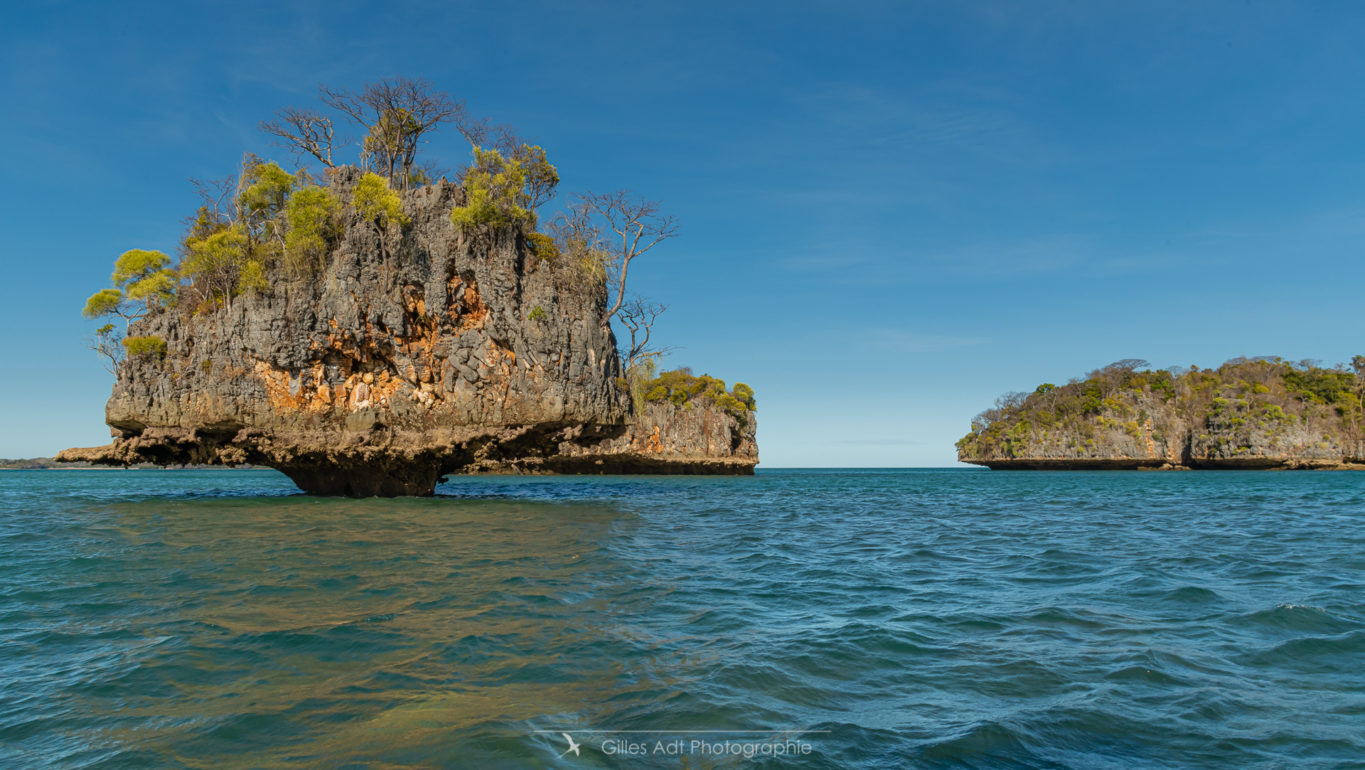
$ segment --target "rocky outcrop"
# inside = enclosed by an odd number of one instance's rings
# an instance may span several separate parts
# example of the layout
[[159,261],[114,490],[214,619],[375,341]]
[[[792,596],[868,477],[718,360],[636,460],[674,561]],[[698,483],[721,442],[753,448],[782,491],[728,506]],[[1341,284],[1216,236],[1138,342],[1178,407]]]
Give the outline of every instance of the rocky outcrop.
[[758,460],[755,413],[732,414],[701,399],[679,405],[669,401],[645,403],[633,416],[623,434],[593,443],[562,441],[554,453],[543,457],[523,457],[512,461],[476,463],[466,468],[466,472],[489,472],[607,474],[622,473],[751,475]]
[[[653,417],[633,415],[630,400],[618,383],[621,367],[611,329],[598,321],[606,306],[605,285],[578,265],[537,258],[514,228],[467,238],[451,224],[449,213],[464,198],[460,188],[443,180],[404,195],[403,210],[411,222],[383,228],[348,205],[359,173],[344,167],[330,177],[330,191],[343,203],[341,235],[320,277],[290,280],[282,269],[272,272],[270,290],[233,297],[230,306],[196,311],[183,300],[134,324],[130,334],[163,338],[166,355],[131,356],[121,364],[105,416],[116,437],[111,446],[65,451],[58,459],[114,464],[256,464],[280,469],[308,493],[355,496],[430,494],[443,473],[486,468],[568,470],[603,468],[577,459],[602,451],[601,459],[628,457],[636,431]],[[665,457],[677,472],[751,472],[755,451],[736,461],[732,439],[718,423],[674,420],[668,451],[638,453],[651,463],[612,465],[616,471],[654,470],[653,460]],[[686,435],[688,425],[706,434]],[[702,446],[725,452],[713,457]]]
[[1346,370],[1290,364],[1276,359],[1237,360],[1218,368],[1174,373],[1168,371],[1098,370],[1085,380],[1058,387],[1042,385],[1033,393],[1008,396],[974,420],[972,432],[958,442],[959,460],[1000,470],[1081,469],[1349,469],[1365,467],[1361,377]]

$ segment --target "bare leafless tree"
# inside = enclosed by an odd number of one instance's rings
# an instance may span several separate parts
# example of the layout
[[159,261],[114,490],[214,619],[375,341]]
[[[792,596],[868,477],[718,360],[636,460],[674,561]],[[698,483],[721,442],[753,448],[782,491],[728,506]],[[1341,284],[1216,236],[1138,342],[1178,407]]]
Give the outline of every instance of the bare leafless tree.
[[126,349],[122,343],[123,336],[113,324],[104,324],[95,333],[86,339],[87,346],[101,357],[103,366],[109,373],[114,374],[125,355]]
[[615,288],[616,297],[613,305],[602,317],[600,322],[606,325],[625,303],[627,276],[631,263],[659,243],[678,235],[678,226],[674,217],[661,213],[659,202],[647,200],[624,190],[601,194],[586,192],[577,197],[586,210],[596,214],[619,241],[609,244],[605,259],[609,284]]
[[555,216],[548,224],[548,231],[566,262],[576,267],[579,275],[593,283],[607,283],[606,252],[603,242],[601,226],[593,216],[593,211],[585,202],[577,201]]
[[335,167],[332,155],[337,138],[331,118],[311,110],[288,107],[277,112],[275,120],[262,121],[260,130],[277,138],[277,144],[293,151],[297,159],[305,154],[310,155],[329,168]]
[[[204,208],[215,222],[232,220],[235,210],[235,197],[237,192],[238,182],[235,173],[219,179],[204,180],[192,177],[190,181]],[[192,216],[191,221],[197,218]]]
[[376,172],[385,174],[397,189],[409,188],[417,153],[424,136],[436,129],[442,123],[451,122],[461,125],[467,121],[463,102],[454,100],[424,79],[392,78],[365,85],[359,92],[324,87],[320,88],[322,101],[363,128],[366,134],[362,141],[363,153]]
[[652,328],[658,317],[667,310],[667,306],[635,296],[621,306],[617,316],[629,333],[629,344],[622,357],[627,371],[634,369],[636,365],[644,359],[663,355],[668,350],[651,345]]
[[494,149],[505,156],[510,156],[521,146],[528,143],[516,134],[514,128],[507,124],[492,124],[487,118],[476,118],[463,113],[455,117],[454,122],[457,129],[471,146],[484,149]]

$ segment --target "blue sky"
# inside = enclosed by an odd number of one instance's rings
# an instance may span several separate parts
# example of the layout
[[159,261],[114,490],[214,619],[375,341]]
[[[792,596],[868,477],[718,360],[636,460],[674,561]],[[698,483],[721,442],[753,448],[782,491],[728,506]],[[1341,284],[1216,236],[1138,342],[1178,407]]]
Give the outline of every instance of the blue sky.
[[[1358,329],[1365,237],[1365,6],[1248,1],[1232,3],[801,3],[84,3],[10,3],[0,12],[1,198],[4,261],[0,457],[35,456],[108,441],[102,410],[112,381],[82,341],[93,325],[78,314],[86,296],[105,285],[114,257],[131,247],[173,250],[196,200],[186,178],[225,176],[246,150],[286,160],[254,127],[282,105],[312,105],[318,83],[351,88],[381,76],[423,77],[545,145],[568,190],[629,188],[661,201],[682,222],[682,236],[652,251],[632,273],[633,288],[670,306],[655,335],[677,349],[666,362],[755,386],[764,466],[937,466],[954,464],[953,443],[1000,393],[1066,380],[1114,360],[1136,356],[1158,365],[1215,365],[1233,356],[1270,354],[1335,363],[1365,351]],[[454,167],[468,152],[454,133],[436,137],[426,151]]]

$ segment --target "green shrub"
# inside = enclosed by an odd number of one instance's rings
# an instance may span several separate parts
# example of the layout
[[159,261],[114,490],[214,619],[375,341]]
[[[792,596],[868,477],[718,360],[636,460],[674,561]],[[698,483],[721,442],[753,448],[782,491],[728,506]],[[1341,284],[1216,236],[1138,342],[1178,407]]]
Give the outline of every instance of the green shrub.
[[286,201],[298,180],[296,176],[287,172],[274,162],[249,161],[243,171],[241,193],[237,199],[244,217],[249,219],[262,220],[272,218],[284,209]]
[[467,198],[465,205],[453,207],[450,220],[458,227],[468,230],[484,226],[518,226],[533,230],[536,216],[531,209],[531,195],[527,192],[528,174],[521,160],[515,157],[505,158],[496,150],[486,150],[475,147],[475,161],[463,180]]
[[534,232],[526,234],[526,242],[529,249],[534,255],[543,260],[553,260],[560,255],[559,247],[553,238],[541,233]]
[[124,338],[123,343],[127,351],[128,355],[140,357],[153,357],[164,359],[167,352],[167,346],[165,340],[156,336],[134,336]]
[[169,268],[171,258],[159,251],[134,249],[126,252],[117,259],[111,279],[115,286],[122,290],[128,299],[136,301],[163,301],[172,295],[174,287],[174,274]]
[[372,173],[366,173],[361,178],[353,191],[353,206],[367,219],[375,221],[385,228],[394,225],[402,226],[409,223],[409,219],[403,211],[401,197],[391,189],[388,180],[382,176]]
[[1290,368],[1281,375],[1287,388],[1304,400],[1322,404],[1333,404],[1348,403],[1353,400],[1352,391],[1355,385],[1355,376],[1347,371],[1313,368],[1301,370]]
[[284,213],[288,227],[284,245],[284,253],[287,265],[295,275],[304,276],[320,272],[325,265],[327,255],[338,234],[337,218],[340,211],[340,203],[326,188],[312,186],[299,189],[290,196]]
[[707,401],[736,418],[740,425],[747,425],[748,412],[756,408],[752,388],[741,383],[736,385],[733,392],[727,392],[725,382],[707,375],[695,376],[688,369],[684,368],[662,373],[657,377],[642,384],[641,388],[646,402],[660,402],[667,401],[687,409],[695,398]]
[[181,263],[180,271],[210,307],[231,303],[230,298],[248,291],[267,289],[268,285],[264,279],[264,265],[252,258],[249,240],[238,224],[201,238],[188,237],[185,243],[186,253]]
[[752,387],[743,383],[735,383],[732,389],[733,396],[750,411],[756,410],[756,403]]
[[96,318],[113,313],[119,308],[123,301],[123,294],[119,289],[107,288],[97,292],[88,299],[83,311],[83,315],[88,318]]

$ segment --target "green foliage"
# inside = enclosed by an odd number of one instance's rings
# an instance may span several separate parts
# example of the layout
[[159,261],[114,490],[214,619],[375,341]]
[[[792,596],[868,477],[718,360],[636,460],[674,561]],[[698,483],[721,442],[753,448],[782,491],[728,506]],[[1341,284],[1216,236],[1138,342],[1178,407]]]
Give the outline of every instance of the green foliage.
[[231,298],[249,291],[264,291],[269,288],[265,275],[265,266],[252,255],[249,242],[240,225],[234,225],[203,238],[190,238],[186,240],[186,253],[181,265],[181,275],[188,281],[208,308],[230,304]]
[[707,375],[695,376],[688,369],[684,368],[662,373],[655,378],[643,383],[644,400],[651,402],[670,402],[686,409],[695,398],[708,401],[736,418],[740,425],[747,424],[748,412],[755,409],[754,392],[748,385],[738,384],[732,392],[727,392],[725,382]]
[[122,340],[129,356],[164,358],[167,352],[167,346],[165,340],[156,336],[130,336]]
[[409,219],[402,209],[402,203],[400,195],[390,188],[389,182],[385,177],[372,173],[365,173],[354,189],[352,204],[365,218],[379,223],[383,227],[408,225]]
[[1081,411],[1087,413],[1098,413],[1101,409],[1103,405],[1103,391],[1098,381],[1090,380],[1085,383],[1082,391],[1083,401]]
[[257,259],[247,258],[241,265],[237,285],[234,290],[238,294],[249,293],[262,293],[269,290],[269,283],[266,277],[266,269],[264,263]]
[[525,176],[524,191],[528,201],[528,207],[533,210],[538,208],[552,198],[560,180],[557,169],[548,162],[545,150],[538,146],[521,144],[513,154],[513,159],[520,164]]
[[531,252],[540,259],[547,260],[553,260],[560,256],[559,246],[551,236],[536,232],[526,234],[526,243]]
[[1311,368],[1301,370],[1292,368],[1283,373],[1284,383],[1291,392],[1305,400],[1320,404],[1345,405],[1352,403],[1355,399],[1353,393],[1356,383],[1356,377],[1348,371]]
[[531,310],[528,316],[528,320],[539,322],[544,320],[548,317],[542,306],[536,305]]
[[250,158],[244,168],[238,202],[243,218],[254,221],[270,219],[283,210],[291,192],[298,181],[296,175],[288,173],[275,162],[263,162]]
[[121,290],[126,299],[148,305],[167,302],[174,294],[174,272],[169,269],[170,257],[159,251],[134,249],[125,252],[116,261],[111,280],[116,288]]
[[124,300],[122,292],[118,289],[106,288],[97,292],[88,299],[82,314],[87,318],[95,318],[114,313],[120,306]]
[[[1345,367],[1325,368],[1306,362],[1295,364],[1277,358],[1233,359],[1217,369],[1190,368],[1182,373],[1165,370],[1143,370],[1116,364],[1062,386],[1040,385],[1034,392],[1001,398],[995,408],[984,411],[972,421],[971,432],[956,443],[963,457],[1014,457],[1056,451],[1064,440],[1071,449],[1099,446],[1095,439],[1105,432],[1124,432],[1141,446],[1150,427],[1153,437],[1157,428],[1148,421],[1154,413],[1187,425],[1205,425],[1210,430],[1198,440],[1207,442],[1209,435],[1239,437],[1234,441],[1248,441],[1252,431],[1271,438],[1282,434],[1286,425],[1301,424],[1327,435],[1354,436],[1356,441],[1365,440],[1365,358],[1359,374]],[[1235,453],[1251,450],[1249,445],[1232,443],[1217,450]]]
[[495,149],[486,150],[475,147],[475,161],[466,174],[463,183],[467,198],[465,205],[453,207],[451,221],[460,229],[469,230],[485,226],[495,227],[512,226],[534,229],[536,219],[532,205],[532,194],[526,190],[531,177],[522,159],[515,156],[507,159]]
[[132,286],[166,268],[170,263],[169,257],[162,252],[151,250],[132,249],[123,253],[115,262],[115,269],[111,279],[115,286],[126,291]]
[[174,299],[175,280],[173,271],[169,269],[169,257],[159,251],[135,250],[126,251],[115,261],[115,269],[111,277],[114,287],[102,289],[89,297],[82,310],[84,316],[91,319],[113,316],[123,319],[123,329],[119,330],[114,323],[104,323],[88,341],[89,347],[106,360],[106,368],[112,372],[124,356],[125,352],[120,342],[133,322]]
[[1292,416],[1286,413],[1280,405],[1264,405],[1263,413],[1264,419],[1277,422],[1287,422],[1292,420]]
[[284,254],[287,265],[295,275],[304,276],[320,272],[332,244],[338,233],[337,217],[340,211],[340,204],[326,188],[310,186],[296,190],[288,200],[285,211],[285,218],[288,226],[284,246]]
[[748,410],[752,411],[756,410],[756,403],[754,391],[751,386],[743,383],[735,383],[732,389],[732,393],[737,400],[741,402]]
[[235,276],[238,267],[247,260],[247,238],[238,227],[231,227],[214,233],[205,238],[187,243],[188,253],[181,266],[182,274],[192,278],[199,275],[211,274],[229,269]]
[[606,285],[608,277],[607,264],[603,254],[595,248],[579,254],[575,266],[579,275],[588,282],[594,285]]
[[198,210],[189,230],[181,241],[182,251],[187,251],[194,242],[204,239],[213,234],[228,228],[231,223],[217,216],[205,206],[201,206]]
[[157,271],[151,275],[129,286],[126,293],[127,298],[134,301],[154,301],[160,303],[168,302],[174,297],[176,285],[175,273],[171,270],[166,269]]

